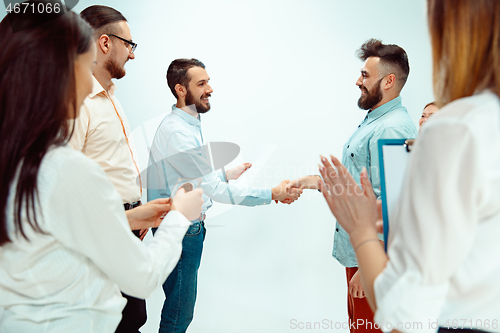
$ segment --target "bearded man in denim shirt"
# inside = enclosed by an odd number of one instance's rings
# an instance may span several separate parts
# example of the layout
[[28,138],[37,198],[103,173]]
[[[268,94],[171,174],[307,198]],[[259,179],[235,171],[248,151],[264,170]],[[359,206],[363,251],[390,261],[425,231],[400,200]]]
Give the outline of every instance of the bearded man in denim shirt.
[[[391,44],[383,44],[380,40],[370,39],[362,45],[357,54],[364,64],[361,70],[361,74],[356,83],[361,91],[361,95],[358,101],[359,109],[368,110],[367,115],[344,145],[342,163],[359,183],[359,177],[362,169],[366,168],[376,196],[380,199],[380,179],[378,145],[378,139],[402,139],[415,138],[417,134],[416,128],[402,103],[400,94],[409,74],[409,64],[407,54],[401,47]],[[358,271],[358,263],[348,235],[337,222],[335,231],[333,255],[346,269],[346,274],[348,286],[348,311],[350,322],[350,331],[369,332],[381,332],[373,322],[373,313],[365,298]],[[299,187],[313,189],[318,189],[319,176],[306,176],[289,182],[288,189]]]

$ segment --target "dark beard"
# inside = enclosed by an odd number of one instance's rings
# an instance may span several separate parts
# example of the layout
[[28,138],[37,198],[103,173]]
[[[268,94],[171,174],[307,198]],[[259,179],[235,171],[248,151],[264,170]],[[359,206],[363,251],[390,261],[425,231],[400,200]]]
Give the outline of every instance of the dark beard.
[[116,62],[116,57],[112,55],[107,61],[105,64],[105,68],[110,74],[112,78],[116,79],[120,79],[124,77],[126,73],[123,67],[118,66]]
[[[370,91],[366,90],[366,94],[358,99],[358,107],[361,109],[366,110],[370,110],[382,100],[383,96],[380,90],[381,82],[383,78],[377,82],[377,83]],[[364,86],[362,87],[366,89]]]
[[195,105],[196,109],[199,114],[203,114],[209,111],[210,109],[210,105],[209,103],[208,107],[204,106],[199,100],[197,101],[191,93],[189,89],[188,88],[187,93],[185,98],[185,102],[186,106]]

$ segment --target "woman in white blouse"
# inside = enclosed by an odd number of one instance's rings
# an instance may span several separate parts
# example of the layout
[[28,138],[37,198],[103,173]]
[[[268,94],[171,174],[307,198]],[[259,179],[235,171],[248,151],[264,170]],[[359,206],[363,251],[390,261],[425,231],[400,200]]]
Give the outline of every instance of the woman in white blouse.
[[[161,286],[178,261],[181,252],[182,240],[191,220],[200,215],[202,202],[200,189],[187,194],[182,191],[174,198],[174,203],[164,200],[158,200],[125,213],[121,199],[100,166],[66,145],[72,131],[67,121],[76,117],[84,99],[92,89],[92,69],[96,60],[96,50],[92,38],[93,30],[73,12],[57,15],[55,9],[61,2],[50,0],[29,0],[24,12],[8,14],[0,24],[0,140],[0,244],[0,332],[113,332],[121,319],[121,311],[127,301],[121,296],[120,291],[139,298],[146,298],[156,287]],[[130,231],[130,226],[148,228],[160,224],[153,240],[146,247]],[[36,8],[52,8],[51,14],[37,14]]]
[[433,68],[435,96],[441,108],[424,127],[413,148],[400,201],[396,209],[394,226],[390,231],[387,256],[379,244],[375,224],[378,215],[375,197],[365,171],[361,178],[361,190],[338,160],[332,157],[335,170],[325,158],[320,169],[326,184],[322,184],[322,191],[334,215],[349,234],[351,242],[356,252],[366,296],[375,312],[375,320],[383,326],[385,331],[424,332],[446,331],[452,329],[474,329],[490,332],[500,332],[500,259],[500,141],[500,0],[428,0],[428,19],[433,51]]

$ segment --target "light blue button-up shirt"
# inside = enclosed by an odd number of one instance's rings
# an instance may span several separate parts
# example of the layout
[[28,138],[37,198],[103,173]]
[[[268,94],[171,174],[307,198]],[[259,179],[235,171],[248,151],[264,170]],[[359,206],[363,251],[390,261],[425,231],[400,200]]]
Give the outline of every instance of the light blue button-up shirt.
[[[380,178],[378,145],[377,143],[379,139],[400,139],[415,138],[417,135],[417,131],[405,107],[403,107],[400,95],[398,97],[369,112],[353,134],[345,144],[343,148],[343,153],[342,162],[358,183],[362,167],[366,168],[376,196],[379,200],[381,193],[380,186]],[[337,222],[335,231],[334,240],[333,255],[344,267],[358,267],[355,253],[350,242],[348,235]]]
[[201,127],[201,119],[197,119],[174,105],[171,112],[163,119],[157,130],[152,144],[147,175],[147,189],[148,201],[160,198],[169,198],[179,179],[192,179],[201,178],[202,181],[200,187],[204,190],[202,211],[203,215],[212,205],[212,200],[223,203],[250,206],[264,205],[271,203],[272,193],[271,189],[260,189],[236,186],[227,182],[224,172],[220,169],[215,171],[212,166],[208,146],[204,140]]

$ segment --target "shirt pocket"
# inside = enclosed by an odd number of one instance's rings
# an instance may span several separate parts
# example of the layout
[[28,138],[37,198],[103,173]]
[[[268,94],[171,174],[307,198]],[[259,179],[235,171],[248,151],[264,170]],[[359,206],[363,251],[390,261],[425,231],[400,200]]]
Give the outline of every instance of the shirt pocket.
[[348,152],[348,157],[359,173],[361,172],[363,167],[367,168],[368,171],[370,168],[370,156],[367,142],[366,144],[358,144],[350,147],[349,151]]

